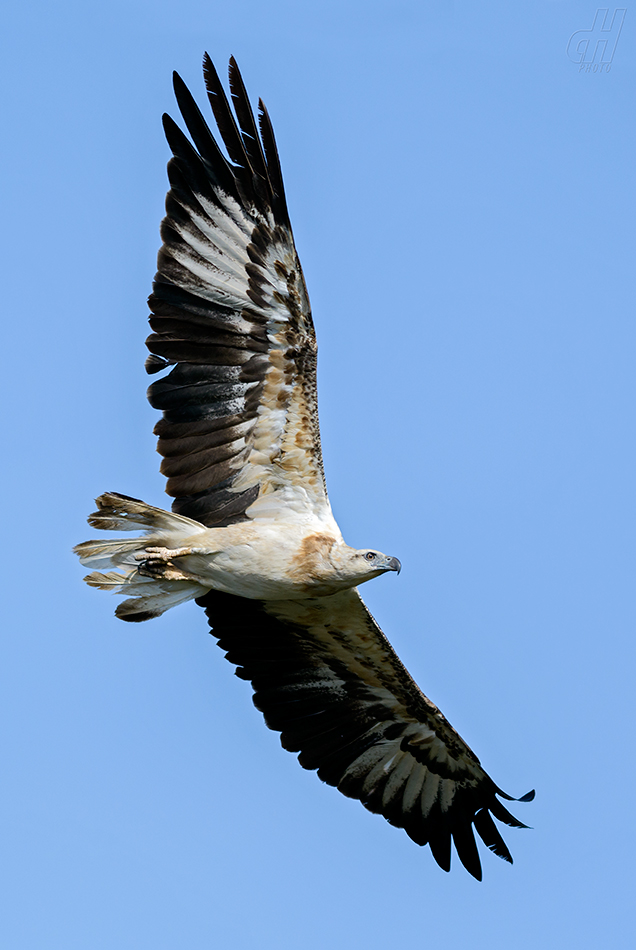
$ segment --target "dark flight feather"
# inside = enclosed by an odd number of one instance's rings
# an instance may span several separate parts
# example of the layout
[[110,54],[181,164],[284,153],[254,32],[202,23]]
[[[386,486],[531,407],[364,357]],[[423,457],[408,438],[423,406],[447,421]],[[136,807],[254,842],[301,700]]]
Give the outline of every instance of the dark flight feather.
[[[292,603],[264,603],[212,591],[196,602],[206,610],[212,631],[239,677],[252,682],[255,703],[269,727],[281,733],[283,748],[298,753],[298,761],[305,769],[316,770],[321,779],[402,829],[418,844],[428,845],[440,868],[450,870],[452,841],[460,860],[471,875],[481,881],[481,866],[473,828],[492,852],[511,863],[510,854],[490,814],[510,825],[525,827],[507,811],[496,796],[506,797],[483,770],[478,760],[433,704],[419,691],[354,590],[315,602],[323,622],[301,620],[312,601],[305,601],[296,609]],[[437,745],[426,740],[432,730]]]
[[234,57],[230,57],[229,80],[232,99],[237,117],[245,150],[256,179],[255,186],[267,203],[271,206],[273,196],[268,171],[262,146],[247,93],[238,67]]

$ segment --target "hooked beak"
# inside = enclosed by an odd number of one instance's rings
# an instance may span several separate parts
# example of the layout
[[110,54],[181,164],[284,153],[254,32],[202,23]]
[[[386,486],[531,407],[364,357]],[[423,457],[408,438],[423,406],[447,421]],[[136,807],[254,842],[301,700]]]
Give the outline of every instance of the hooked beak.
[[395,557],[386,557],[386,565],[385,569],[389,571],[395,571],[398,575],[401,570],[401,564],[399,560]]

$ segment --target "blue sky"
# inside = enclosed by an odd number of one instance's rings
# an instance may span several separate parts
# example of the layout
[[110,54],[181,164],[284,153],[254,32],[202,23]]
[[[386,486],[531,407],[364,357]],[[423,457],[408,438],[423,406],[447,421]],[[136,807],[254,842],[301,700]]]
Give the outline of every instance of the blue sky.
[[[2,40],[4,337],[4,614],[1,673],[1,943],[12,950],[156,950],[369,948],[425,946],[559,950],[631,946],[634,848],[634,304],[634,12],[629,8],[609,72],[583,71],[565,52],[571,33],[592,28],[596,6],[582,3],[352,2],[195,2],[27,3],[5,14]],[[113,618],[114,599],[84,587],[70,547],[90,534],[84,520],[98,493],[109,488],[165,505],[143,370],[147,307],[166,188],[162,111],[175,115],[170,72],[177,68],[203,103],[200,61],[206,48],[223,72],[230,53],[236,55],[253,100],[262,95],[274,120],[296,238],[310,292],[320,345],[319,392],[326,468],[332,504],[348,542],[399,555],[404,571],[368,584],[364,597],[415,678],[467,740],[497,783],[516,796],[535,786],[538,798],[516,810],[535,830],[505,832],[516,862],[512,869],[486,852],[482,885],[456,865],[448,876],[406,836],[302,770],[265,726],[193,604],[133,629]]]

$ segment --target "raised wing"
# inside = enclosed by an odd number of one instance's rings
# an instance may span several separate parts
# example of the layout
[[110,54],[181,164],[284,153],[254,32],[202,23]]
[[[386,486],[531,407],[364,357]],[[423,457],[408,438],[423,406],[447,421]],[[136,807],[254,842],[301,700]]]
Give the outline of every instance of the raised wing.
[[[507,811],[497,797],[514,800],[495,785],[474,754],[432,702],[418,688],[363,603],[356,589],[327,597],[301,601],[257,602],[212,591],[196,602],[205,607],[213,632],[229,660],[237,665],[236,675],[253,683],[255,705],[263,712],[268,727],[281,732],[281,743],[288,751],[299,752],[298,760],[305,769],[317,769],[319,778],[404,830],[419,845],[429,844],[436,861],[445,871],[450,869],[452,839],[462,864],[480,881],[481,866],[472,826],[490,850],[512,864],[512,858],[491,816],[513,827],[526,827]],[[533,791],[519,801],[529,801],[535,796]]]
[[289,517],[330,516],[322,466],[316,398],[316,344],[308,297],[289,222],[278,155],[270,120],[261,101],[259,114],[260,136],[236,62],[230,59],[230,85],[236,120],[212,63],[206,53],[203,70],[210,103],[230,160],[225,158],[180,76],[174,75],[175,94],[194,147],[169,116],[164,116],[165,132],[174,156],[168,166],[170,183],[155,281],[149,303],[152,310],[147,369],[153,373],[174,365],[169,373],[149,387],[149,401],[164,414],[155,431],[159,436],[158,450],[164,457],[161,470],[168,477],[167,494],[174,496],[173,510],[209,526],[226,525],[251,517],[273,517],[284,508]]

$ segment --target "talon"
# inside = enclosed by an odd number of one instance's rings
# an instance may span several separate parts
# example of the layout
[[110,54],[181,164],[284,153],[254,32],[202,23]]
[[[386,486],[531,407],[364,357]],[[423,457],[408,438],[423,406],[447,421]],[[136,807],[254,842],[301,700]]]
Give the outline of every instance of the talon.
[[180,569],[174,562],[175,558],[199,552],[198,549],[188,548],[187,547],[171,549],[164,547],[150,546],[145,549],[134,554],[134,560],[138,562],[137,570],[138,574],[156,579],[169,580],[185,580],[192,579],[192,575]]
[[167,562],[153,558],[144,558],[141,561],[137,569],[138,573],[143,576],[153,577],[154,578],[165,577],[166,574]]

